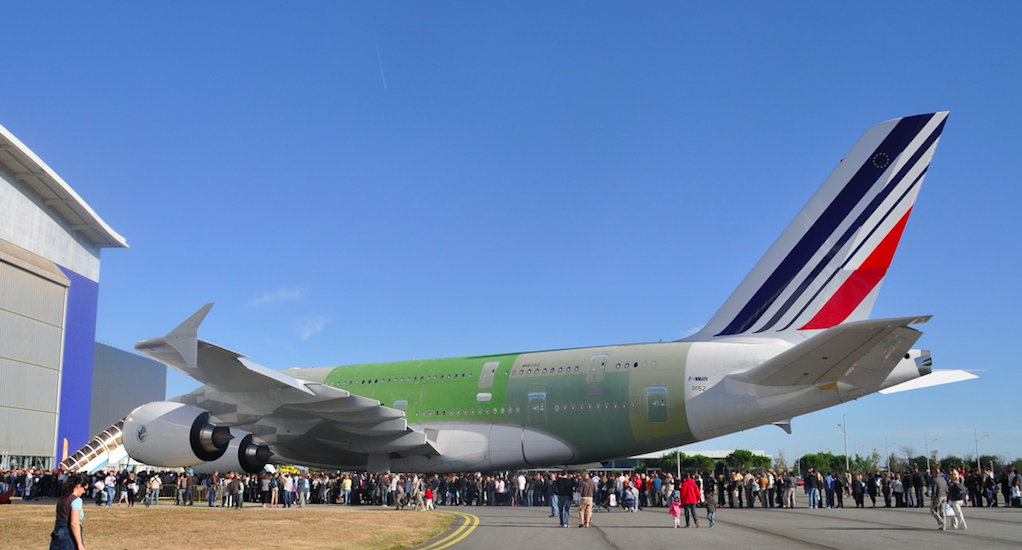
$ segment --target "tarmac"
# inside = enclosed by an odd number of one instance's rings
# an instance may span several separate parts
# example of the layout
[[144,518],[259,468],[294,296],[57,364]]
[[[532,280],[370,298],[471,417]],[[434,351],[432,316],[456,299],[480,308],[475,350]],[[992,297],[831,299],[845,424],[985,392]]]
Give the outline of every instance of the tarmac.
[[[875,550],[879,547],[904,548],[910,545],[928,550],[960,549],[966,546],[989,550],[1022,548],[1022,508],[965,508],[963,512],[968,529],[952,531],[950,517],[946,531],[939,531],[929,508],[856,508],[810,509],[803,506],[792,509],[770,508],[718,508],[714,527],[710,527],[703,508],[697,508],[701,527],[687,527],[675,528],[666,508],[647,508],[634,513],[626,513],[617,508],[595,514],[589,528],[580,528],[577,508],[571,508],[569,528],[562,528],[548,507],[439,506],[437,511],[453,514],[456,518],[448,531],[419,546],[415,550],[519,550],[532,547],[633,550],[665,550],[694,545],[701,549],[800,550],[804,549]],[[248,510],[287,514],[285,509],[262,509],[250,504]],[[54,499],[43,499],[31,504],[53,506]],[[315,509],[341,509],[330,505],[309,505]],[[407,514],[421,513],[407,509],[392,513]],[[13,504],[28,504],[16,498]],[[162,505],[174,507],[165,500]],[[381,507],[365,507],[376,511]]]
[[665,508],[649,508],[633,513],[616,510],[596,514],[589,528],[579,528],[577,509],[573,508],[569,528],[561,528],[547,507],[445,507],[439,509],[455,513],[457,518],[450,530],[418,548],[422,550],[462,549],[515,550],[532,547],[555,548],[674,550],[680,547],[743,549],[805,549],[874,550],[879,547],[896,548],[921,547],[927,550],[960,549],[965,546],[989,549],[1022,549],[1022,508],[967,508],[963,511],[968,529],[940,531],[928,507],[918,508],[762,509],[718,509],[714,528],[710,528],[703,509],[698,509],[700,528],[686,527],[675,528]]

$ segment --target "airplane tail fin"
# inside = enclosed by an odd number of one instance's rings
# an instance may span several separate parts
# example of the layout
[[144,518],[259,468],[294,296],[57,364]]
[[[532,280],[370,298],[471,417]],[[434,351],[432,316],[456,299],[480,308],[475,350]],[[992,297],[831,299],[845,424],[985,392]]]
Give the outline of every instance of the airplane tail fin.
[[758,263],[707,324],[692,340],[729,336],[775,336],[829,328],[842,323],[867,319],[899,241],[947,118],[947,111],[893,119],[868,129]]

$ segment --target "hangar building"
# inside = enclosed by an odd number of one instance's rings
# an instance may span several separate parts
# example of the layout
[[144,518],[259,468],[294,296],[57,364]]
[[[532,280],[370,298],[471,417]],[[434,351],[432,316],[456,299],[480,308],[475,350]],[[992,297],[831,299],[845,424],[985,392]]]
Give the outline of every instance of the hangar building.
[[[54,467],[66,444],[72,452],[89,441],[93,413],[98,411],[100,424],[125,406],[111,401],[94,387],[94,381],[110,380],[108,369],[118,370],[133,360],[121,356],[133,356],[145,362],[149,359],[95,344],[101,251],[106,248],[128,248],[124,238],[107,225],[62,178],[5,128],[0,125],[0,456],[0,468],[16,465]],[[146,396],[125,395],[126,401],[164,399],[166,370],[153,361],[138,368],[158,368],[163,381],[145,390]],[[132,408],[120,411],[122,417]]]

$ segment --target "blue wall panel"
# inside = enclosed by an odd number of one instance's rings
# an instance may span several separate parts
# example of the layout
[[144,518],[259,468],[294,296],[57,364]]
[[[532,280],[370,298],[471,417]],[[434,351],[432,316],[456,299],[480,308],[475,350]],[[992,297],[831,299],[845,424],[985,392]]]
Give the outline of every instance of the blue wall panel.
[[68,439],[68,452],[72,453],[87,443],[93,434],[89,434],[89,421],[90,417],[98,298],[98,283],[58,265],[70,281],[66,313],[56,459],[61,459],[63,437]]

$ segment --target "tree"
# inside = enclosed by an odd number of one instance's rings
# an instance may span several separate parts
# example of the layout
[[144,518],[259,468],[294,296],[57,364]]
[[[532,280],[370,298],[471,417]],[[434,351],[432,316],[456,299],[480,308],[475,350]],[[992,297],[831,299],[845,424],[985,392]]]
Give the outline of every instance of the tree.
[[1008,461],[1002,457],[997,455],[981,455],[980,460],[983,469],[990,469],[995,472],[1002,471],[1004,466]]
[[[969,462],[964,458],[953,455],[947,455],[939,460],[939,465],[943,470],[948,471],[951,469],[957,469],[968,468]],[[972,461],[972,467],[975,468],[975,463]]]
[[899,448],[899,450],[905,457],[906,466],[911,467],[913,461],[912,457],[916,455],[916,451],[914,447],[910,445],[904,445]]
[[777,457],[774,460],[773,466],[775,470],[781,472],[789,470],[789,467],[786,458],[784,449],[778,450],[778,451]]
[[727,456],[725,460],[729,468],[736,470],[747,470],[753,463],[753,454],[747,450],[735,450]]
[[772,464],[772,460],[766,456],[754,455],[752,458],[752,467],[757,470],[766,470],[770,468]]
[[897,454],[891,453],[888,459],[889,463],[882,466],[889,467],[891,472],[898,472],[902,470],[904,466],[904,462],[899,458]]

